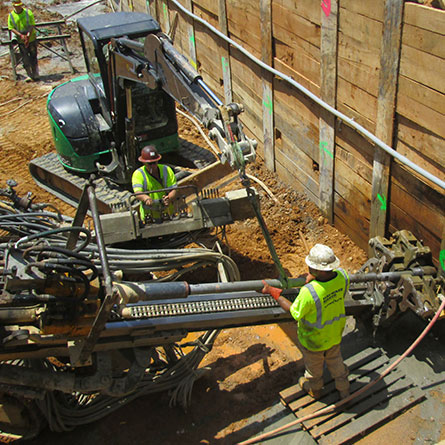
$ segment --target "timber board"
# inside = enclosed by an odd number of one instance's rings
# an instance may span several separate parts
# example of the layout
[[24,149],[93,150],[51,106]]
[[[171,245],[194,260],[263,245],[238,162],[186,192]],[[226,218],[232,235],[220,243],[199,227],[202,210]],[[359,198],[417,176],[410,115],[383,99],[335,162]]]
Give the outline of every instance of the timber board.
[[334,198],[334,225],[336,216],[337,217],[343,220],[348,229],[345,233],[352,237],[352,233],[356,234],[358,239],[362,240],[359,245],[363,247],[363,241],[367,244],[369,237],[369,227],[370,223],[368,219],[363,217],[356,219],[356,209],[350,205],[349,201],[343,198],[340,194],[335,191]]
[[445,11],[440,10],[413,3],[406,3],[404,7],[404,22],[408,24],[420,27],[445,36]]
[[321,26],[320,12],[320,8],[318,4],[314,4],[313,0],[274,0],[274,3],[280,6],[285,9],[293,11],[297,14],[306,19],[317,25]]
[[351,13],[354,13],[368,17],[377,21],[383,22],[384,12],[384,1],[368,1],[346,0],[341,0],[341,7]]
[[439,92],[411,79],[401,75],[398,80],[398,95],[404,95],[414,100],[420,104],[430,108],[435,111],[441,114],[445,117],[445,104],[444,95]]
[[306,78],[299,73],[298,73],[281,60],[274,58],[274,68],[286,75],[290,77],[305,88],[307,89],[318,97],[320,96],[320,86],[316,84],[310,79]]
[[[372,169],[373,161],[374,159],[375,145],[359,133],[353,128],[348,125],[343,123],[337,121],[336,142],[337,146],[341,146],[345,150],[353,155],[359,162],[368,166]],[[370,183],[372,179],[372,171],[370,174]],[[369,176],[365,176],[366,179]]]
[[[405,190],[408,196],[412,197],[413,201],[419,203],[419,205],[425,206],[433,210],[434,213],[443,214],[445,211],[445,195],[442,190],[435,190],[426,183],[424,179],[420,179],[413,174],[412,170],[396,161],[394,161],[392,167],[392,184],[397,185],[402,189]],[[416,217],[421,216],[416,213],[415,212]]]
[[367,66],[372,71],[376,71],[380,69],[380,54],[379,50],[369,48],[366,44],[366,42],[361,42],[357,41],[340,31],[338,32],[338,56],[355,63],[362,65],[365,70]]
[[275,3],[272,4],[273,30],[274,37],[281,39],[287,44],[286,36],[290,41],[295,40],[295,36],[292,40],[292,35],[294,35],[300,39],[309,43],[313,50],[317,48],[320,49],[321,41],[321,30],[320,25],[314,23],[304,18],[300,15],[296,14],[294,10],[285,8]]
[[[402,140],[397,140],[397,152],[404,156],[417,165],[432,174],[438,178],[445,178],[445,162],[436,163],[429,158],[429,153],[421,147],[419,150],[407,144]],[[425,178],[423,181],[429,184],[434,189],[441,192],[441,188],[437,185]],[[436,149],[437,156],[441,158],[445,158],[445,152]],[[418,174],[413,172],[416,176]]]
[[344,8],[340,7],[339,16],[339,32],[346,36],[350,37],[353,42],[364,42],[367,47],[379,53],[381,46],[381,38],[383,30],[382,22],[370,18],[362,15],[353,13]]
[[341,77],[353,85],[367,92],[371,95],[377,98],[379,85],[379,72],[363,65],[346,59],[342,57],[337,58],[338,67],[337,65],[338,77]]
[[[194,10],[194,14],[204,20],[217,29],[219,28],[219,25],[218,16],[212,13],[206,9],[201,7],[200,6],[195,4]],[[195,26],[195,27],[199,25],[203,26],[205,26],[196,21]],[[216,37],[215,33],[214,35],[209,29],[209,34],[211,34]],[[207,26],[206,29],[208,29]]]
[[397,136],[398,140],[419,152],[424,152],[433,162],[439,166],[444,166],[443,157],[445,153],[445,139],[427,130],[416,123],[399,115],[397,118],[398,122],[397,130],[398,130]]
[[258,102],[262,103],[262,92],[260,88],[261,84],[261,76],[262,70],[259,66],[242,54],[237,51],[232,51],[230,60],[232,77],[241,80],[242,84],[247,87],[251,96],[255,98]]
[[364,119],[371,121],[375,123],[377,119],[377,98],[366,91],[361,89],[349,82],[339,75],[337,79],[338,84],[337,95],[337,102],[342,103],[346,105],[360,113]]
[[[307,155],[296,145],[294,141],[290,139],[285,136],[282,136],[281,141],[277,142],[275,147],[276,151],[280,151],[296,165],[304,171],[304,175],[312,178],[314,184],[319,182],[319,174],[318,163],[314,161]],[[311,188],[311,192],[318,195],[318,186]]]
[[370,185],[372,184],[372,162],[362,162],[362,158],[357,156],[357,152],[355,153],[349,151],[342,146],[337,143],[335,149],[336,157],[343,162],[349,167],[351,173],[349,174],[354,174],[358,176],[363,180]]
[[240,103],[257,116],[258,120],[262,122],[262,98],[258,96],[237,76],[232,74],[232,86],[233,94],[237,94],[241,99]]
[[400,74],[434,89],[443,94],[445,94],[445,84],[443,81],[443,73],[445,73],[445,59],[440,58],[404,44],[402,44],[402,48],[400,62]]
[[294,125],[289,122],[288,116],[286,113],[286,108],[277,104],[274,115],[275,119],[275,129],[279,131],[282,136],[293,142],[293,143],[297,148],[319,164],[319,145],[316,137],[310,137],[311,128],[305,126],[299,121]]
[[288,65],[292,69],[305,78],[309,79],[316,84],[320,86],[320,63],[306,53],[290,47],[279,40],[275,40],[275,57]]
[[372,193],[372,188],[371,184],[352,171],[351,166],[343,162],[340,158],[336,157],[336,174],[334,179],[335,191],[346,200],[356,209],[358,217],[365,217],[369,219],[370,204]]
[[445,46],[443,43],[443,35],[415,26],[410,25],[405,23],[403,29],[403,44],[417,49],[421,51],[426,52],[435,56],[445,59]]
[[[424,398],[424,392],[398,369],[392,371],[364,392],[360,394],[345,407],[340,407],[335,410],[324,415],[303,421],[301,426],[319,443],[342,444],[379,425],[385,420],[418,402]],[[382,375],[387,366],[389,360],[381,351],[377,357],[375,351],[370,350],[369,354],[370,358],[367,363],[363,364],[363,359],[358,354],[345,360],[350,371],[351,393],[358,391]],[[315,401],[302,391],[292,387],[292,399],[286,390],[280,393],[283,402],[299,419],[303,417],[338,401],[338,394],[335,388],[334,383],[331,379],[326,382],[320,401]]]
[[281,79],[275,79],[274,84],[274,89],[275,107],[277,107],[280,102],[291,110],[291,112],[288,116],[289,122],[293,124],[300,118],[305,126],[311,126],[315,131],[315,140],[318,141],[318,132],[320,112],[320,106],[314,102],[303,93],[302,93],[296,88]]
[[193,0],[192,3],[193,3],[195,7],[199,7],[200,9],[205,10],[212,15],[216,17],[218,16],[219,12],[218,8],[218,4],[219,3],[214,0]]
[[[319,184],[312,166],[312,160],[297,150],[293,147],[283,143],[281,146],[275,146],[275,152],[276,162],[279,163],[288,170],[290,176],[299,182],[307,195],[317,197],[318,202],[318,196]],[[299,157],[302,162],[294,162]]]
[[338,101],[337,106],[337,110],[352,119],[359,124],[369,131],[374,134],[375,133],[376,123],[368,119],[356,110],[352,108],[347,104]]
[[298,169],[293,171],[289,171],[289,162],[285,156],[283,156],[281,152],[278,152],[276,158],[276,171],[279,176],[281,181],[291,187],[298,192],[302,193],[312,202],[319,208],[319,200],[318,195],[314,195],[310,190],[300,179],[297,175],[299,171]]
[[345,222],[342,214],[336,213],[336,209],[335,206],[337,198],[337,194],[334,194],[334,216],[333,223],[334,227],[342,233],[346,234],[358,247],[366,251],[368,249],[369,233],[369,221],[366,229],[362,228],[356,229],[356,227],[352,227],[349,216]]
[[314,164],[314,161],[297,147],[294,143],[283,136],[281,143],[275,145],[275,154],[277,158],[281,154],[293,163],[287,167],[293,171],[296,167],[299,172],[299,177],[305,179],[300,181],[309,189],[311,193],[318,196],[319,190],[319,172],[317,163]]
[[396,110],[399,114],[424,127],[428,131],[432,132],[445,139],[445,115],[436,111],[428,106],[421,103],[404,94],[400,93],[397,96],[397,105]]

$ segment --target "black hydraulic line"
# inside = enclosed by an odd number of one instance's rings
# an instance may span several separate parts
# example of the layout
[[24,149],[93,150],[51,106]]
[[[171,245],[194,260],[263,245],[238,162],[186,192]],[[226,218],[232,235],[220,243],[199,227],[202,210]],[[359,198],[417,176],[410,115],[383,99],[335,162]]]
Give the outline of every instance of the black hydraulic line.
[[20,239],[14,244],[17,249],[19,245],[32,240],[45,237],[48,237],[52,235],[64,232],[77,231],[84,233],[86,236],[86,238],[81,245],[76,247],[75,251],[80,251],[89,243],[91,238],[91,234],[89,230],[82,227],[69,227],[61,227],[49,230],[44,231],[33,235],[26,236]]

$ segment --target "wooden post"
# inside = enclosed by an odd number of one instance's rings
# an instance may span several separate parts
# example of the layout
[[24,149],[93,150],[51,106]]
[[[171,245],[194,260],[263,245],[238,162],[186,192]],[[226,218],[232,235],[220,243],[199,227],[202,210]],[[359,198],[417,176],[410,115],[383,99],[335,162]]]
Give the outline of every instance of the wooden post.
[[[327,218],[329,223],[333,223],[334,215],[334,178],[335,156],[335,126],[336,118],[329,112],[322,110],[319,121],[319,169],[320,173],[319,180],[319,189],[320,209]],[[337,51],[338,19],[338,0],[330,0],[330,9],[321,7],[321,86],[320,91],[322,100],[334,107],[336,106]]]
[[[275,171],[274,131],[273,104],[273,89],[272,87],[273,75],[267,71],[263,69],[262,80],[263,99],[262,103],[263,119],[264,157],[266,167],[271,171]],[[260,0],[261,39],[262,53],[262,61],[270,66],[273,66],[272,39],[272,19],[271,0]]]
[[157,1],[155,0],[146,0],[146,3],[147,11],[153,18],[157,20],[158,13],[157,12]]
[[[223,79],[224,93],[225,103],[228,104],[232,102],[232,84],[231,77],[230,54],[230,47],[228,43],[224,42],[222,44],[222,52],[221,61],[222,65]],[[221,32],[227,36],[228,34],[226,2],[225,0],[218,0],[219,10],[219,27]]]
[[[196,50],[195,35],[194,30],[193,19],[190,19],[190,24],[187,25],[188,38],[189,48],[190,61],[196,71],[197,69],[197,57]],[[193,14],[193,4],[192,0],[186,0],[186,6]]]
[[[402,33],[403,0],[386,0],[385,4],[383,36],[381,50],[381,65],[377,111],[376,136],[388,145],[392,147],[393,139],[396,90],[399,72],[401,32]],[[377,236],[385,236],[387,224],[389,183],[391,156],[381,149],[376,147],[373,166],[371,213],[370,228],[370,238]]]

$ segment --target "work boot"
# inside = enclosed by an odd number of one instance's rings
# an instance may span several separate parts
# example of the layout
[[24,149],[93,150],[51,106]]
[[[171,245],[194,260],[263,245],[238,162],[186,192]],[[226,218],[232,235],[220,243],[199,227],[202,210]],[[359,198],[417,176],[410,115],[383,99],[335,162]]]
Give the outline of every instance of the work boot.
[[299,381],[299,385],[303,391],[304,391],[311,397],[315,399],[319,399],[321,396],[322,390],[315,390],[311,388],[308,379],[305,377],[300,377]]
[[349,390],[345,390],[343,391],[339,391],[340,399],[344,399],[350,396],[350,392]]

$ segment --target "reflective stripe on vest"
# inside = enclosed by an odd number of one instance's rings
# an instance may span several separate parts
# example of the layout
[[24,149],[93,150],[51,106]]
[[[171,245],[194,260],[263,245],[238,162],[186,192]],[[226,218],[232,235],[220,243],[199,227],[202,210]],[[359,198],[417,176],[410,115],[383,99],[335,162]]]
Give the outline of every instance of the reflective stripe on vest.
[[[317,315],[316,322],[312,323],[303,318],[300,321],[306,325],[313,328],[322,329],[326,326],[334,323],[334,322],[346,317],[346,315],[342,314],[332,319],[326,321],[322,324],[322,304],[320,299],[312,284],[309,283],[304,286],[308,289],[314,301],[316,308]],[[347,275],[343,269],[335,269],[342,274],[345,279],[345,287],[343,295],[343,300],[349,287],[349,279]]]
[[11,20],[14,26],[14,27],[17,31],[28,32],[30,27],[29,20],[29,10],[27,9],[25,10],[26,14],[26,29],[22,30],[19,30],[13,16],[13,15],[12,11],[10,14]]
[[[143,191],[149,191],[147,190],[148,184],[148,180],[146,172],[143,166],[138,169],[142,174],[143,178],[143,182],[142,187],[143,185]],[[167,188],[168,174],[168,166],[164,164],[163,168],[163,172],[162,170],[163,176],[162,180],[163,184],[163,188]],[[140,184],[134,184],[134,186],[140,186]]]

